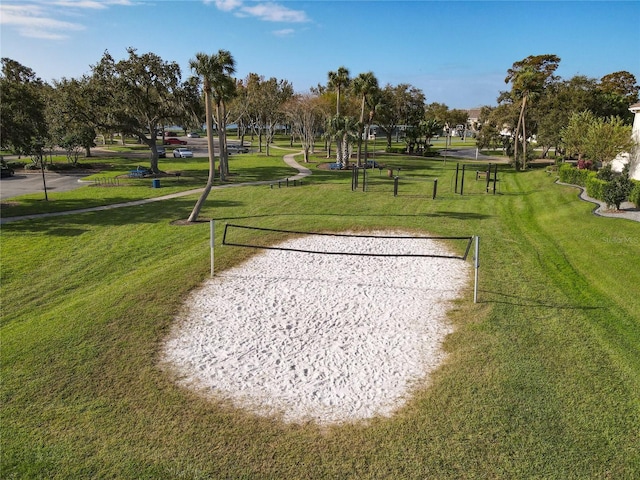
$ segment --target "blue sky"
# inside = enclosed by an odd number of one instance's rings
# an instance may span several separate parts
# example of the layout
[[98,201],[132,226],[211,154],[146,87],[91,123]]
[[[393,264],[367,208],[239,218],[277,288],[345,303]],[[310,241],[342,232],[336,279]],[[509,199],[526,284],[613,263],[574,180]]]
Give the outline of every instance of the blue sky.
[[117,59],[126,57],[126,47],[135,47],[139,53],[154,52],[167,61],[176,61],[182,68],[183,79],[190,75],[188,62],[198,52],[215,53],[220,49],[228,49],[236,60],[238,78],[251,73],[292,81],[295,90],[301,92],[327,81],[327,72],[345,65],[353,77],[362,72],[373,71],[381,85],[408,83],[423,90],[428,103],[441,102],[452,108],[471,108],[483,105],[494,105],[501,90],[508,89],[503,80],[513,63],[530,55],[554,54],[562,58],[557,74],[566,79],[580,74],[595,78],[621,70],[630,71],[640,82],[640,1],[541,1],[414,1],[380,0],[373,1],[219,0],[2,0],[0,7],[0,53],[33,69],[44,80],[78,77],[90,71],[90,65],[97,63],[106,49]]

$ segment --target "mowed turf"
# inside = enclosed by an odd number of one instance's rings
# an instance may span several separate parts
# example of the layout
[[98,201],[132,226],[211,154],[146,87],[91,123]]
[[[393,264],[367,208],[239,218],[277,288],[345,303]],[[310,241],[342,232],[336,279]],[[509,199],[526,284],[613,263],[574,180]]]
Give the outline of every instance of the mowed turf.
[[[448,316],[457,330],[446,339],[447,360],[425,387],[417,388],[407,405],[392,417],[341,426],[292,425],[234,408],[222,401],[206,400],[176,385],[159,364],[159,350],[189,292],[209,276],[209,223],[186,226],[173,221],[188,218],[197,195],[127,208],[2,225],[1,478],[638,478],[640,466],[640,222],[593,216],[592,206],[579,200],[576,189],[556,185],[542,169],[519,173],[500,167],[498,195],[487,194],[483,182],[467,176],[464,196],[455,194],[455,161],[385,157],[384,164],[401,169],[398,196],[393,196],[393,181],[384,170],[371,170],[369,192],[351,191],[351,174],[312,167],[314,175],[301,186],[282,188],[262,186],[213,190],[201,215],[202,220],[216,219],[216,268],[221,271],[245,260],[254,250],[219,245],[225,223],[301,231],[399,229],[448,236],[481,236],[479,303],[473,304],[472,281]],[[438,178],[438,197],[432,198],[433,179]]]

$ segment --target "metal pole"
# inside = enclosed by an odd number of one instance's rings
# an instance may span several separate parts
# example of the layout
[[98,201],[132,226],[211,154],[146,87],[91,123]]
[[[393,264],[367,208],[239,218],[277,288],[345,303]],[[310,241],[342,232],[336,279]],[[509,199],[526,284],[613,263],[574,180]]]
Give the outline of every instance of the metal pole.
[[214,275],[214,254],[215,232],[215,222],[214,220],[210,220],[210,263],[211,277],[215,276]]
[[46,181],[45,177],[44,156],[40,153],[39,157],[40,159],[42,177],[44,192],[45,196],[45,200],[48,201],[48,197]]
[[478,285],[479,260],[479,236],[475,236],[475,241],[474,264],[475,273],[474,284],[474,303],[477,303]]
[[488,193],[489,191],[489,187],[491,179],[491,173],[492,167],[491,163],[489,163],[487,168],[486,175],[486,192]]
[[460,195],[463,195],[464,182],[465,174],[465,164],[463,164],[462,167],[462,175],[460,189]]
[[496,192],[497,174],[497,171],[498,167],[496,163],[494,167],[493,187],[493,192],[494,196]]
[[435,199],[436,197],[437,191],[437,187],[438,179],[434,179],[433,190],[433,194],[432,199]]
[[367,172],[366,164],[365,167],[361,170],[363,170],[362,189],[363,192],[367,191],[366,190],[366,170]]
[[456,165],[455,184],[455,188],[454,192],[457,193],[458,193],[458,184],[459,168],[460,166],[459,161]]

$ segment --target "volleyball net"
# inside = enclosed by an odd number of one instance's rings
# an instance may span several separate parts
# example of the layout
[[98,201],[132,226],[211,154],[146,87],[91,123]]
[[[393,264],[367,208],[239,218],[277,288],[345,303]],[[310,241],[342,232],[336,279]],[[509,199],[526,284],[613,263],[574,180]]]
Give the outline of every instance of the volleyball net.
[[[297,252],[312,254],[369,256],[382,257],[420,257],[445,258],[467,260],[475,236],[433,236],[381,235],[349,233],[330,233],[308,232],[257,227],[232,224],[225,224],[222,245],[239,247]],[[318,249],[305,247],[303,243],[297,244],[282,241],[301,236],[315,236],[327,238],[326,249]],[[376,244],[378,240],[393,241],[398,250],[392,253],[377,251]],[[449,244],[455,253],[439,248],[434,248],[428,241]],[[350,246],[350,239],[370,239],[363,250],[361,244]],[[424,245],[420,245],[419,251],[415,251],[416,247],[415,241],[424,241]]]

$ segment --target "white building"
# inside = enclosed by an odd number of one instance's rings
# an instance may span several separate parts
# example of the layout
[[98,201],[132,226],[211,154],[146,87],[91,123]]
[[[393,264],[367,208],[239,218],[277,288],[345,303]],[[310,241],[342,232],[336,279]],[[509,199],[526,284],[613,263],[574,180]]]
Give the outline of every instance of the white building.
[[612,170],[619,172],[623,170],[625,164],[630,163],[630,168],[629,172],[631,179],[640,180],[640,103],[637,103],[630,106],[629,109],[635,115],[632,130],[632,136],[635,142],[635,146],[631,152],[618,155],[612,162]]

